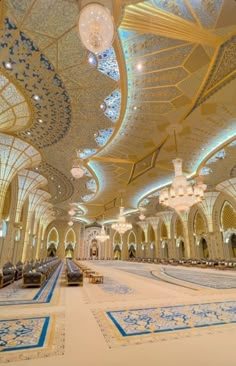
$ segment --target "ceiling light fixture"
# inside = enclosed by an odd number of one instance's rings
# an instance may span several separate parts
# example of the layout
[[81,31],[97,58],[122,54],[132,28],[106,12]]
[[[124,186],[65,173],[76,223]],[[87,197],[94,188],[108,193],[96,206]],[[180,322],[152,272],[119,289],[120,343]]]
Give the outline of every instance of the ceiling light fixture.
[[124,210],[122,197],[121,198],[121,204],[119,218],[118,216],[118,221],[112,224],[112,229],[113,229],[122,235],[123,234],[127,231],[132,229],[132,224],[127,222],[124,214]]
[[33,99],[37,101],[41,100],[40,99],[39,95],[33,95]]
[[68,224],[69,226],[73,226],[74,222],[73,224],[73,221],[69,221]]
[[[170,207],[174,209],[178,212],[184,212],[186,211],[195,204],[202,201],[204,198],[204,192],[207,187],[200,179],[193,185],[188,182],[182,171],[182,159],[177,158],[172,161],[174,166],[175,172],[175,176],[173,180],[170,188],[165,188],[161,191],[160,195],[159,202],[164,205]],[[175,140],[176,152],[178,155],[177,146],[176,133],[174,129],[174,136]]]
[[75,211],[72,207],[68,212],[69,215],[71,216],[75,215],[76,212]]
[[[105,227],[104,229],[104,224],[102,224],[102,228],[101,229],[100,234],[96,235],[96,239],[101,242],[103,243],[104,242],[109,239],[110,239],[110,236],[106,234]],[[103,220],[104,222],[104,218],[103,216]]]
[[4,65],[6,69],[11,70],[12,68],[12,63],[10,62],[5,62]]
[[84,169],[83,160],[78,158],[77,158],[73,160],[72,167],[70,171],[72,175],[75,179],[79,179],[82,178],[85,172]]
[[97,0],[96,2],[92,1],[84,0],[80,0],[80,11],[78,25],[78,30],[81,41],[85,48],[92,52],[96,54],[102,52],[111,47],[114,39],[115,31],[115,27],[112,15],[112,0]]

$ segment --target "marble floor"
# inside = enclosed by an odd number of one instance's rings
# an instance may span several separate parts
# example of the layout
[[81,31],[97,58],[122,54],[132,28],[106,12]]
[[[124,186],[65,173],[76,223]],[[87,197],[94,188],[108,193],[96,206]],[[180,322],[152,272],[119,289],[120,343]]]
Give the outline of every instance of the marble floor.
[[[236,308],[236,272],[230,271],[221,272],[217,270],[164,266],[152,264],[110,261],[89,261],[87,266],[104,275],[104,284],[92,284],[85,278],[83,287],[65,286],[64,270],[52,284],[54,287],[50,301],[42,303],[38,302],[26,304],[13,302],[12,307],[2,303],[0,321],[0,364],[32,366],[63,366],[76,366],[80,364],[84,366],[116,366],[120,365],[153,366],[164,362],[165,366],[174,365],[216,365],[235,366]],[[10,287],[0,290],[0,302],[6,299],[5,293],[15,293]]]

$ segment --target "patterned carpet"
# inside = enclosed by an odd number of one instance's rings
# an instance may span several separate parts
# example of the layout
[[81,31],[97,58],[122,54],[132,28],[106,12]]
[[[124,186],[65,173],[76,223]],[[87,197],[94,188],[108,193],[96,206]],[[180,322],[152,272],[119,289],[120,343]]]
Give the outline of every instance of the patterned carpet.
[[45,338],[47,331],[50,317],[38,317],[36,318],[13,319],[7,320],[0,320],[0,346],[2,352],[20,350],[25,349],[42,347],[44,344]]
[[22,280],[16,281],[12,284],[8,286],[1,289],[0,292],[0,306],[19,305],[23,305],[39,303],[48,303],[51,301],[58,279],[62,270],[63,265],[61,264],[55,271],[51,277],[47,279],[41,288],[22,288]]
[[186,282],[193,283],[201,286],[218,289],[232,289],[236,288],[236,276],[232,276],[228,275],[213,273],[207,273],[201,270],[197,271],[193,270],[185,270],[177,268],[170,267],[162,268],[162,273],[169,277]]
[[103,284],[99,284],[99,287],[106,292],[113,294],[125,294],[132,293],[135,291],[126,285],[119,282],[115,281],[110,278],[106,276]]
[[236,301],[229,301],[227,302],[217,302],[176,306],[156,307],[148,308],[113,310],[109,311],[93,310],[93,313],[110,348],[111,347],[116,347],[142,343],[167,340],[182,337],[190,336],[194,334],[201,335],[206,332],[211,333],[214,327],[214,331],[222,331],[225,326],[234,325],[236,322]]
[[13,319],[0,319],[0,363],[24,360],[30,360],[36,358],[55,356],[64,354],[65,334],[65,324],[64,313],[60,312],[55,312],[51,315],[47,315],[31,317],[25,317]]

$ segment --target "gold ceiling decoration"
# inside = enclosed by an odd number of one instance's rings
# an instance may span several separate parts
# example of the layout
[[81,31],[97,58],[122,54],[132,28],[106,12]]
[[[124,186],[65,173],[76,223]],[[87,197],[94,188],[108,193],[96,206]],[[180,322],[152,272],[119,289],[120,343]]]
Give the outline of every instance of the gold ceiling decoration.
[[220,42],[221,38],[209,31],[193,23],[169,13],[146,2],[141,2],[136,5],[132,5],[126,8],[124,17],[122,21],[121,28],[129,30],[136,31],[147,34],[147,33],[159,35],[176,39],[180,39],[189,42],[200,43],[215,46]]
[[[182,124],[183,128],[179,136],[180,152],[187,172],[192,175],[205,164],[205,159],[212,151],[216,152],[227,141],[231,141],[235,128],[236,108],[234,99],[236,83],[234,62],[236,26],[234,17],[227,10],[227,0],[205,0],[199,8],[194,0],[178,1],[116,1],[114,9],[115,22],[119,22],[118,36],[113,45],[120,72],[120,80],[113,80],[88,62],[88,55],[82,46],[77,34],[78,6],[77,1],[58,0],[52,1],[22,1],[8,0],[0,2],[0,23],[2,14],[5,18],[0,34],[1,43],[7,46],[2,48],[0,66],[4,74],[23,98],[28,107],[28,124],[22,124],[21,138],[33,146],[37,146],[43,158],[42,171],[37,171],[49,180],[48,188],[58,214],[62,219],[71,202],[82,202],[82,197],[92,194],[86,186],[91,179],[96,180],[97,194],[90,197],[91,201],[82,203],[88,208],[86,214],[91,220],[100,213],[105,201],[111,218],[116,216],[115,198],[119,189],[126,189],[126,205],[135,209],[140,199],[150,191],[169,182],[173,174],[171,161],[174,157],[174,149],[167,128],[170,124]],[[71,179],[69,170],[74,151],[90,149],[95,153],[84,160],[90,174],[78,181]],[[218,162],[209,165],[213,173],[204,177],[210,187],[223,181],[236,163],[229,158],[235,148],[227,148],[227,156],[222,162],[224,168],[220,170]],[[105,115],[100,106],[117,89],[121,94],[120,116],[115,124]],[[95,138],[99,131],[113,129],[112,137],[99,147]],[[12,57],[13,69],[8,71],[4,65]],[[17,108],[14,119],[19,120],[22,114]],[[32,99],[42,91],[40,102]],[[7,6],[2,13],[3,3]],[[157,200],[153,206],[157,208]],[[14,51],[11,56],[10,49]]]

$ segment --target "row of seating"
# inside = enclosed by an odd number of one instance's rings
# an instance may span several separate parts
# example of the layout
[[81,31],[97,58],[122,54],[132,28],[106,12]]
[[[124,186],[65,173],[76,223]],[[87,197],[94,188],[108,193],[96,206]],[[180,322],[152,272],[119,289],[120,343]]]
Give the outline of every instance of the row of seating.
[[129,261],[135,262],[152,263],[168,265],[168,264],[173,265],[193,266],[203,268],[207,268],[228,269],[236,269],[236,260],[214,259],[210,259],[202,258],[204,259],[199,259],[189,258],[191,259],[183,258],[179,259],[173,258],[142,258],[136,257],[138,258],[130,258]]
[[62,261],[57,257],[54,257],[52,258],[48,258],[33,262],[34,261],[28,262],[27,262],[23,269],[23,287],[32,287],[38,286],[36,287],[41,287],[45,280],[49,278]]
[[83,273],[82,271],[76,263],[71,259],[67,258],[66,261],[66,273],[67,285],[69,285],[74,284],[83,286]]
[[0,271],[0,288],[1,288],[9,284],[14,282],[16,280],[20,280],[18,279],[22,278],[23,267],[23,263],[20,261],[19,261],[15,264],[17,265],[14,265],[10,262],[5,263]]

